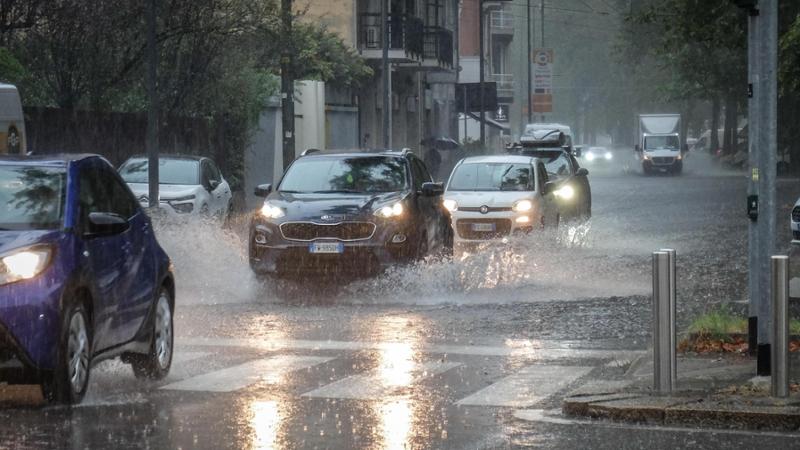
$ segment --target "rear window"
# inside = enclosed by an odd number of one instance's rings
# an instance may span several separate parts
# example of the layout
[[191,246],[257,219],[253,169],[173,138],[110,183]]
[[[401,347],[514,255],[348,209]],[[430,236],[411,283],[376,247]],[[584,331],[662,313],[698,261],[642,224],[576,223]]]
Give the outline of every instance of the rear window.
[[61,168],[18,166],[0,166],[0,230],[43,230],[60,228],[63,220],[66,176],[65,169]]

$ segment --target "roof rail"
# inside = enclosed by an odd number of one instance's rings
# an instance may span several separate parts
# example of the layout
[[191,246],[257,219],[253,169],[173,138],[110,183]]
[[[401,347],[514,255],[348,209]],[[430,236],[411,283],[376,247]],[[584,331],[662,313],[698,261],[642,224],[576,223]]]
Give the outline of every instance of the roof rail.
[[319,149],[313,148],[309,148],[302,152],[300,156],[302,157],[307,156],[314,153],[318,153],[322,151]]
[[409,154],[413,155],[414,154],[412,150],[410,148],[406,147],[404,149],[403,147],[401,151],[404,156],[411,155]]

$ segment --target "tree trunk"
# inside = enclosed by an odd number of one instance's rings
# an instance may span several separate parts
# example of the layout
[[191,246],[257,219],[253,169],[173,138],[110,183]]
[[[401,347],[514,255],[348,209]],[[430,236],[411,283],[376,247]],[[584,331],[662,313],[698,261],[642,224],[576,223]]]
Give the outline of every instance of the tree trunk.
[[715,95],[712,100],[712,114],[711,121],[710,140],[709,151],[712,155],[716,153],[719,148],[718,135],[717,131],[719,127],[720,103],[719,97]]
[[726,155],[730,155],[736,153],[736,143],[737,109],[737,100],[735,96],[731,94],[729,94],[726,99],[725,110],[725,116],[723,144],[723,153]]

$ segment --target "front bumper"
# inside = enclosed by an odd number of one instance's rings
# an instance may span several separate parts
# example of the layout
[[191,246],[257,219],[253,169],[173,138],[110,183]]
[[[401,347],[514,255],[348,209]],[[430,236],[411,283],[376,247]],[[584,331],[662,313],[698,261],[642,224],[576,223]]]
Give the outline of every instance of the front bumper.
[[[798,241],[799,244],[800,242],[800,222],[792,220],[791,219],[791,223],[792,237],[794,241]],[[794,207],[797,208],[799,207]]]
[[669,157],[664,157],[662,158],[658,157],[654,158],[642,160],[642,165],[646,170],[659,171],[673,171],[682,169],[683,163],[682,159],[680,159]]
[[[368,276],[376,274],[395,264],[413,260],[416,254],[418,242],[414,228],[409,221],[380,220],[370,219],[375,225],[375,230],[368,238],[358,239],[317,238],[305,240],[286,239],[278,224],[257,219],[252,223],[249,239],[249,256],[251,268],[258,274],[267,274],[287,277],[339,275],[354,276]],[[341,253],[324,254],[312,253],[310,248],[313,243],[341,243],[343,248]]]
[[[452,215],[452,224],[454,231],[454,244],[477,243],[502,239],[511,235],[519,233],[526,233],[543,228],[543,216],[535,211],[531,211],[524,213],[509,211],[490,212],[486,214],[478,212],[456,210]],[[519,222],[526,219],[526,222]],[[489,230],[489,226],[494,230]]]

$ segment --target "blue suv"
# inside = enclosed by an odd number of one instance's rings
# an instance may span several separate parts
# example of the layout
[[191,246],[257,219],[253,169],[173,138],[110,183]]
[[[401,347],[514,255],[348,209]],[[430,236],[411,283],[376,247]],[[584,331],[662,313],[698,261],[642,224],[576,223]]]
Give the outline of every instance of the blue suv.
[[79,403],[86,392],[92,365],[103,359],[118,357],[131,364],[136,377],[158,379],[165,377],[171,366],[173,347],[174,280],[169,259],[155,238],[150,220],[112,166],[100,156],[71,155],[56,157],[0,157],[0,381],[12,383],[41,383],[47,400],[65,403]]

